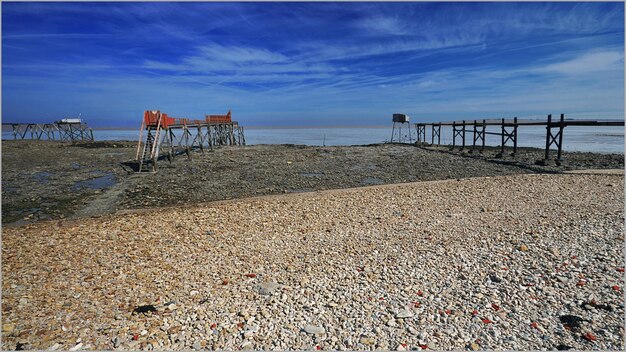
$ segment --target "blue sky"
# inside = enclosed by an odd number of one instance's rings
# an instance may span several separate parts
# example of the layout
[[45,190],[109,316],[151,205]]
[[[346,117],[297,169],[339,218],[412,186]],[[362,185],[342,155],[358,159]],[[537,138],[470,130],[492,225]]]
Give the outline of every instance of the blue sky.
[[80,113],[93,126],[139,126],[143,110],[158,109],[173,116],[199,118],[207,114],[225,113],[230,107],[239,123],[250,126],[313,125],[389,125],[392,112],[404,112],[416,121],[533,116],[562,113],[578,117],[624,117],[624,3],[605,3],[2,3],[2,8],[2,118],[4,122],[46,122]]

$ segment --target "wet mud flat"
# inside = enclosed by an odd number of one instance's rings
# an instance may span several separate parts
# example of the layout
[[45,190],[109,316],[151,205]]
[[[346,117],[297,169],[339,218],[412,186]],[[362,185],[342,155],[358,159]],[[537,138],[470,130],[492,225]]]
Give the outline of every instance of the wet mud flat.
[[121,166],[120,162],[134,157],[136,145],[130,142],[120,142],[70,143],[54,141],[2,141],[2,223],[27,223],[40,220],[55,219],[70,217],[89,202],[109,189],[128,176],[128,172]]
[[132,168],[137,142],[109,141],[73,144],[51,141],[2,141],[2,224],[23,224],[43,220],[104,215],[121,210],[167,206],[188,205],[213,201],[274,194],[295,193],[396,183],[529,173],[551,173],[580,169],[624,168],[624,156],[620,154],[564,153],[562,164],[535,165],[535,161],[544,158],[542,149],[519,148],[515,159],[506,153],[501,159],[494,157],[500,149],[488,148],[482,153],[472,153],[440,147],[388,144],[360,146],[320,147],[296,145],[258,145],[239,147],[222,147],[202,152],[194,151],[189,156],[179,155],[170,163],[166,160],[159,161],[157,173],[135,173]]

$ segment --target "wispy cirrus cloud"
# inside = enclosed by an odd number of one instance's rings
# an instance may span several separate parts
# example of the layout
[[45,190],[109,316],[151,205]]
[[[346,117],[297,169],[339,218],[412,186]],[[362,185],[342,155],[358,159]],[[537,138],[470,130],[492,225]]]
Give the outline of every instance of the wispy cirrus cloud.
[[410,23],[396,16],[375,15],[373,16],[369,16],[362,19],[355,23],[356,27],[369,33],[376,35],[406,35],[415,33]]
[[593,51],[566,61],[549,64],[544,67],[538,68],[537,71],[552,72],[571,75],[581,74],[593,72],[610,70],[617,71],[623,70],[624,64],[624,57],[623,52],[617,51]]
[[266,49],[238,46],[228,46],[212,43],[214,44],[203,45],[195,49],[193,54],[182,58],[179,63],[162,62],[151,60],[146,60],[145,65],[146,68],[169,70],[194,71],[217,70],[229,70],[248,67],[252,68],[258,65],[288,65],[289,61],[287,57],[279,53],[273,52]]

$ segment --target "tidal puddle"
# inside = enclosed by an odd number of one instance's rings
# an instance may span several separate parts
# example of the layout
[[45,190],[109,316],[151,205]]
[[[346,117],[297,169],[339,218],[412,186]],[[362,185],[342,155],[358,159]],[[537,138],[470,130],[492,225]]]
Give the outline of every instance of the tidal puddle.
[[41,171],[43,172],[37,172],[31,175],[39,184],[47,184],[49,181],[50,173],[45,171]]
[[88,189],[96,190],[100,190],[108,188],[113,186],[118,182],[114,174],[110,172],[95,172],[92,174],[103,174],[103,176],[96,177],[88,180],[80,181],[75,182],[72,188],[74,190],[78,190],[87,188]]
[[386,183],[384,181],[384,180],[377,178],[372,177],[368,177],[364,179],[363,178],[362,184],[365,185],[378,185]]

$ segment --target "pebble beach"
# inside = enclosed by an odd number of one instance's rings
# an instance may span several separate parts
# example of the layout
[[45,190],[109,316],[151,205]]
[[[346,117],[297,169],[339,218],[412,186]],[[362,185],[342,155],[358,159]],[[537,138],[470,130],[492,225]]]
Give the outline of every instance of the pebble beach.
[[2,349],[75,350],[170,350],[192,349],[265,350],[484,350],[624,349],[624,178],[623,174],[525,174],[408,183],[259,197],[187,206],[130,211],[94,218],[47,221],[2,229]]

